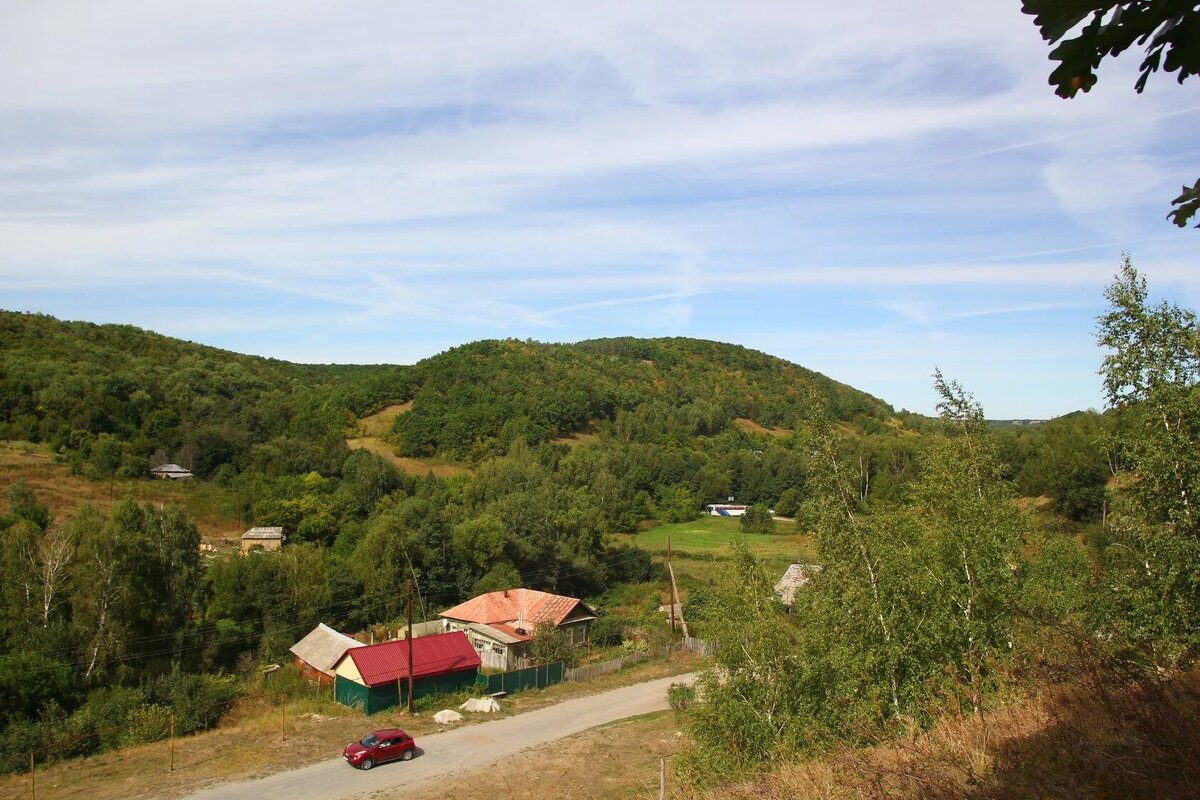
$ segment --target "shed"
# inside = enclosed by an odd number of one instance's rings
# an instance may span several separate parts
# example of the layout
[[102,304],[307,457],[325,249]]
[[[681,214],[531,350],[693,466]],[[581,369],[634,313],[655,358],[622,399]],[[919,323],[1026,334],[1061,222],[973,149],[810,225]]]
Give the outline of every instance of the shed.
[[821,565],[803,564],[791,564],[776,585],[774,591],[776,595],[784,605],[789,607],[794,604],[796,591],[806,585],[821,568]]
[[163,464],[151,468],[150,472],[155,478],[172,480],[185,479],[189,479],[194,477],[193,473],[189,470],[177,464]]
[[256,547],[270,551],[279,550],[286,539],[282,527],[254,527],[245,532],[241,537],[240,551],[243,555]]
[[396,640],[347,650],[335,666],[335,699],[345,705],[359,708],[369,715],[407,701],[408,656],[411,645],[413,665],[414,698],[441,692],[452,692],[475,684],[481,660],[464,633],[456,631],[409,640]]
[[348,649],[366,646],[364,644],[320,622],[315,628],[289,649],[298,668],[303,676],[322,685],[333,684],[335,666]]

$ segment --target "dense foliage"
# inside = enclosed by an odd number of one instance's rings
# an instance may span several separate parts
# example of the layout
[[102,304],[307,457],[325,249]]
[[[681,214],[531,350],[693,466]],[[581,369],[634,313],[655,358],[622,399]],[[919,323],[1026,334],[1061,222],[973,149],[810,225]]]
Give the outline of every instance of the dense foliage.
[[[1080,413],[1039,425],[994,429],[958,386],[937,380],[946,404],[938,423],[901,411],[800,367],[744,348],[683,339],[613,339],[561,346],[503,340],[459,347],[412,367],[310,367],[239,356],[126,328],[5,313],[0,319],[14,344],[0,353],[0,435],[46,442],[58,458],[94,477],[141,473],[155,455],[190,464],[227,492],[226,513],[250,525],[283,525],[289,540],[281,553],[199,559],[197,529],[180,511],[122,501],[106,513],[89,507],[59,519],[21,482],[8,487],[0,562],[0,755],[7,765],[29,741],[46,742],[73,730],[82,752],[160,737],[165,716],[225,702],[319,620],[350,631],[392,625],[403,615],[403,585],[413,580],[421,619],[479,592],[522,585],[585,597],[611,596],[658,575],[646,551],[612,541],[647,520],[683,522],[730,496],[754,508],[742,521],[753,532],[814,532],[826,567],[789,616],[771,599],[770,580],[747,553],[737,558],[731,590],[697,587],[688,604],[720,610],[701,621],[705,634],[738,642],[719,651],[731,680],[695,711],[713,738],[746,736],[736,753],[711,758],[711,764],[738,770],[842,736],[855,726],[928,716],[929,700],[948,686],[970,705],[984,703],[1014,639],[1018,608],[1081,620],[1174,664],[1190,653],[1192,608],[1170,583],[1189,579],[1193,539],[1160,531],[1167,519],[1183,530],[1191,512],[1165,502],[1174,484],[1141,479],[1121,503],[1108,483],[1122,468],[1157,475],[1169,466],[1187,476],[1190,428],[1175,423],[1139,439],[1157,402],[1181,420],[1189,414],[1184,389],[1145,389],[1108,414]],[[404,454],[462,458],[473,470],[447,479],[401,473],[388,459],[344,444],[354,418],[387,403],[412,399],[395,423],[394,442]],[[1017,493],[1045,497],[1091,546],[1087,553],[1061,532],[1033,540],[1012,502]],[[1082,603],[1088,569],[1120,575],[1122,592],[1102,603]],[[1177,561],[1185,569],[1141,577],[1125,553]],[[596,638],[613,644],[642,621],[604,614]],[[1186,338],[1191,318],[1161,310],[1147,325]],[[545,631],[538,652],[554,652],[562,643]],[[1094,524],[1112,501],[1115,517],[1107,528]],[[1122,319],[1145,297],[1134,292]],[[1177,345],[1157,348],[1178,361]],[[195,727],[213,722],[196,711]]]
[[0,312],[0,438],[47,442],[82,471],[86,461],[93,475],[144,475],[151,461],[175,461],[206,477],[224,463],[280,474],[311,471],[332,472],[344,454],[343,432],[359,414],[408,392],[405,367],[302,365],[232,353],[159,335],[129,326],[57,321],[49,316]]
[[[1127,260],[1106,295],[1111,307],[1099,320],[1098,341],[1108,352],[1101,369],[1112,410],[1107,415],[1078,414],[1018,436],[985,424],[980,407],[960,387],[936,374],[941,424],[921,452],[918,476],[895,501],[864,503],[855,477],[826,425],[816,420],[806,502],[822,565],[787,612],[772,595],[770,577],[746,547],[738,550],[734,573],[703,602],[721,611],[705,618],[706,633],[717,641],[716,667],[701,678],[705,701],[690,713],[694,744],[681,770],[690,780],[727,779],[793,757],[886,736],[932,722],[946,708],[976,713],[1019,685],[1032,665],[1045,665],[1053,676],[1105,668],[1125,681],[1157,682],[1194,663],[1200,652],[1200,533],[1195,508],[1200,472],[1200,329],[1193,313],[1169,304],[1149,305],[1146,284]],[[1022,482],[1035,491],[1049,490],[1062,512],[1084,520],[1110,495],[1111,513],[1083,539],[1038,525],[1016,500]],[[1117,473],[1114,490],[1090,471],[1100,461]]]
[[413,367],[413,409],[395,420],[397,441],[402,452],[414,456],[434,454],[476,460],[506,451],[517,439],[533,444],[604,421],[615,436],[627,441],[679,444],[694,436],[714,436],[728,429],[736,418],[747,418],[767,427],[791,428],[807,414],[806,405],[814,395],[828,405],[837,419],[852,422],[867,430],[877,430],[893,415],[890,407],[875,398],[783,360],[738,346],[692,339],[594,339],[570,346],[516,341],[485,341],[457,347]]

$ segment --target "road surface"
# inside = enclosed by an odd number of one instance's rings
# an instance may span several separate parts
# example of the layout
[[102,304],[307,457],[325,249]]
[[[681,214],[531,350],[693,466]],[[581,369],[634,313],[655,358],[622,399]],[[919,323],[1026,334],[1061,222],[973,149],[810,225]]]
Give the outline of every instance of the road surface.
[[[352,768],[339,757],[260,779],[228,783],[193,794],[188,800],[335,800],[339,798],[359,798],[428,783],[481,768],[519,752],[620,719],[667,709],[666,691],[672,683],[693,682],[695,673],[670,677],[567,700],[548,707],[500,719],[460,727],[418,738],[418,756],[411,761],[386,763],[366,772]],[[345,742],[330,742],[331,751],[339,752]]]

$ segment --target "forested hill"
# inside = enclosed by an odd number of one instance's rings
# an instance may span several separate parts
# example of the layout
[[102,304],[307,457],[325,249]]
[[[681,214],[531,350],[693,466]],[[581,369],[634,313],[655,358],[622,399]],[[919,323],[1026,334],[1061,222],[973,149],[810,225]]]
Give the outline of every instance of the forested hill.
[[793,428],[815,399],[826,405],[834,418],[872,431],[894,415],[892,408],[877,398],[787,361],[737,345],[686,338],[643,339],[624,337],[560,345],[511,340],[488,340],[457,347],[418,363],[413,369],[412,409],[396,419],[395,440],[405,454],[476,458],[503,451],[516,439],[536,442],[609,420],[625,438],[673,438],[715,434],[741,417],[768,428]]
[[794,428],[817,401],[835,418],[865,432],[879,431],[894,413],[886,403],[813,371],[743,346],[693,339],[596,339],[569,345],[492,339],[454,348],[410,366],[306,365],[230,352],[123,325],[64,322],[45,315],[1,311],[0,322],[0,438],[48,442],[55,451],[100,474],[143,475],[150,461],[176,461],[207,477],[223,464],[269,474],[331,473],[345,456],[344,434],[357,417],[389,403],[412,401],[411,410],[397,418],[393,441],[402,454],[416,456],[435,455],[474,462],[507,452],[517,439],[535,445],[561,435],[601,425],[624,440],[683,444],[692,437],[717,435],[741,418],[768,428]]
[[300,365],[272,359],[243,355],[153,333],[132,326],[66,322],[48,316],[0,311],[0,438],[49,442],[57,451],[89,459],[116,460],[128,474],[140,474],[154,455],[184,462],[202,475],[225,463],[257,461],[271,473],[316,470],[338,459],[337,448],[344,449],[343,432],[356,416],[408,393],[405,366]]

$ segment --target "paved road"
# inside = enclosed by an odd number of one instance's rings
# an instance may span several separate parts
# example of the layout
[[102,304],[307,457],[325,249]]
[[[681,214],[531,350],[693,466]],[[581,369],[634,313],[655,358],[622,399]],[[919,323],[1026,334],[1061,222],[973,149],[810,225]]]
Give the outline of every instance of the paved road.
[[[366,772],[352,768],[339,757],[257,780],[228,783],[192,795],[190,800],[308,800],[334,800],[338,798],[358,798],[435,781],[457,773],[479,769],[523,750],[557,740],[612,721],[669,708],[665,695],[671,683],[692,682],[694,673],[651,681],[569,700],[545,708],[500,719],[462,727],[418,739],[419,754],[413,761],[384,764]],[[340,749],[344,742],[331,743],[331,749]]]

